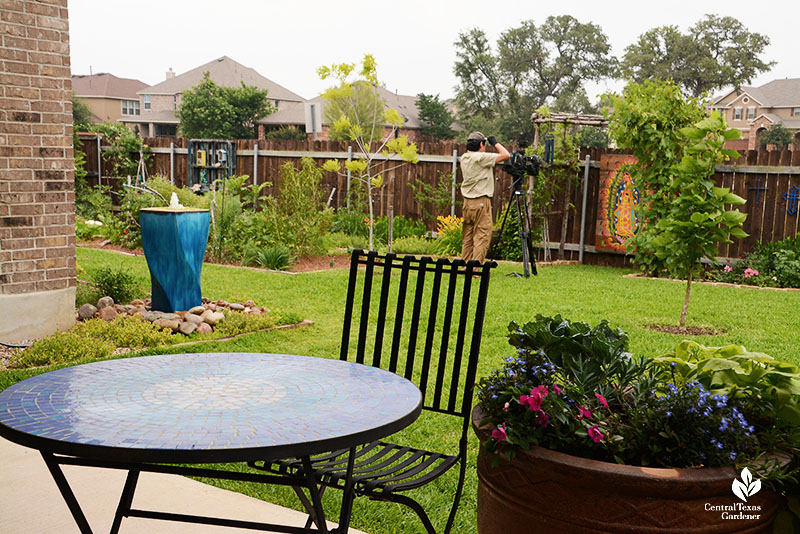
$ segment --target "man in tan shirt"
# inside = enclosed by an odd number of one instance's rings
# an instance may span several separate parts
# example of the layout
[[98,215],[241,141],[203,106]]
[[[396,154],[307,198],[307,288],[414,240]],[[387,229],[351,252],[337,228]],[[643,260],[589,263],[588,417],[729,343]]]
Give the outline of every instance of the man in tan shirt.
[[[491,241],[492,225],[492,206],[491,202],[494,192],[494,166],[510,158],[510,154],[492,135],[488,139],[479,132],[472,132],[467,138],[467,152],[459,158],[463,178],[461,193],[464,198],[462,236],[463,234],[462,258],[467,261],[472,259],[484,262]],[[498,153],[486,153],[487,143],[495,147]]]

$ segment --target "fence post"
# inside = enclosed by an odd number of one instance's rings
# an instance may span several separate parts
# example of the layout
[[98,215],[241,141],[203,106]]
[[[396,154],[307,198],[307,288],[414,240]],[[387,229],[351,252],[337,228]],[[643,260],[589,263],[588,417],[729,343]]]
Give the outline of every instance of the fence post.
[[173,186],[174,184],[174,156],[175,152],[174,147],[174,143],[172,140],[170,143],[170,181]]
[[450,213],[451,217],[455,217],[456,191],[456,180],[458,157],[458,153],[457,149],[453,149],[452,174],[451,197],[451,208]]
[[[253,165],[253,183],[254,187],[258,185],[258,160],[259,144],[259,140],[257,139],[254,144],[253,157],[254,158]],[[254,209],[258,210],[258,195],[254,195]]]
[[101,143],[101,137],[98,133],[96,137],[97,151],[98,175],[98,185],[101,185],[102,171],[102,166]]
[[588,187],[588,182],[591,156],[588,153],[585,158],[584,169],[583,189],[582,194],[581,222],[580,231],[579,264],[583,264],[585,245],[585,230]]
[[[347,178],[346,201],[346,205],[348,212],[350,209],[350,198],[351,176],[351,172],[348,168],[347,173]],[[352,161],[353,153],[352,146],[348,146],[348,153],[347,160],[348,162]]]

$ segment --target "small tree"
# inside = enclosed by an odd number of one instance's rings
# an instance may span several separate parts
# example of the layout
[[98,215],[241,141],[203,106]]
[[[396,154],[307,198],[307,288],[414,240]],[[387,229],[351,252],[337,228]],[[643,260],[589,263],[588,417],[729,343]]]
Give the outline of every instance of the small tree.
[[136,176],[138,171],[140,155],[147,162],[152,154],[148,146],[144,146],[142,138],[120,123],[107,122],[93,126],[95,132],[103,134],[110,146],[102,152],[103,159],[110,167],[109,171],[110,175],[119,177]]
[[[339,82],[338,86],[326,90],[322,95],[326,102],[326,107],[334,103],[341,113],[333,122],[332,131],[355,143],[358,151],[356,158],[345,163],[345,167],[356,180],[366,185],[369,210],[369,248],[374,249],[373,239],[374,233],[374,205],[373,192],[384,185],[384,180],[379,168],[383,166],[384,159],[414,163],[418,161],[416,144],[409,143],[406,136],[395,136],[396,131],[404,122],[397,110],[384,107],[377,93],[378,82],[374,57],[368,54],[363,57],[359,80],[351,81],[356,65],[344,63],[320,67],[317,72],[321,79],[333,78]],[[371,118],[366,122],[361,114],[358,97],[367,85],[373,92]],[[324,170],[342,174],[340,162],[329,159],[323,166]],[[391,251],[392,229],[392,206],[390,198],[389,209],[390,213],[389,246]],[[404,164],[399,163],[381,171],[387,173]],[[377,140],[378,146],[376,150],[371,149],[373,140]]]
[[759,137],[759,143],[761,147],[765,147],[768,145],[773,145],[778,149],[784,149],[793,143],[793,138],[791,132],[784,127],[781,123],[775,123]]
[[79,98],[73,93],[72,98],[73,126],[73,132],[85,131],[89,131],[92,125],[92,113],[89,107],[85,102],[85,101]]
[[698,122],[693,126],[679,130],[690,142],[679,164],[674,166],[673,185],[671,189],[674,195],[666,215],[655,224],[657,235],[652,241],[657,257],[664,260],[670,274],[687,279],[685,298],[680,319],[680,326],[684,328],[689,304],[692,279],[702,273],[701,261],[704,257],[715,258],[717,243],[732,243],[730,236],[739,238],[748,237],[741,227],[747,215],[736,210],[725,210],[725,204],[740,205],[745,203],[744,199],[730,192],[728,188],[715,187],[712,177],[715,171],[715,166],[730,158],[740,157],[738,152],[724,149],[725,142],[741,137],[738,129],[728,129],[724,119],[715,111],[709,117]]
[[703,118],[705,113],[698,99],[693,98],[685,99],[674,82],[645,81],[644,83],[628,83],[621,96],[613,94],[611,104],[613,111],[610,117],[609,133],[617,142],[620,147],[629,149],[638,161],[627,168],[642,195],[643,201],[637,207],[637,217],[640,213],[644,224],[628,242],[628,250],[634,252],[636,265],[646,273],[656,274],[665,268],[663,263],[655,254],[651,240],[656,236],[655,223],[666,216],[672,200],[672,185],[673,167],[681,161],[687,140],[680,130],[690,126]]
[[176,114],[180,121],[180,130],[185,137],[233,139],[254,138],[255,121],[273,112],[276,108],[268,101],[268,92],[251,86],[246,86],[243,81],[240,87],[223,87],[216,84],[210,77],[206,71],[200,84],[183,93],[181,105]]
[[452,139],[456,136],[450,125],[456,120],[452,113],[450,112],[445,103],[440,101],[438,95],[428,95],[421,93],[417,95],[416,107],[419,113],[418,118],[423,123],[422,128],[423,133],[430,136],[437,141],[445,139]]

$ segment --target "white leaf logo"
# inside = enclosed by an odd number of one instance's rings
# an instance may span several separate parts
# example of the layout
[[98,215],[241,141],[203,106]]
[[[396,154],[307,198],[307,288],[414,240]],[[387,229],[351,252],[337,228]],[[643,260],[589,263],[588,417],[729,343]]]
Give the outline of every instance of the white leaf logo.
[[747,498],[757,493],[761,488],[761,480],[754,480],[749,470],[745,467],[741,473],[742,480],[734,479],[732,486],[732,490],[735,495],[747,503]]

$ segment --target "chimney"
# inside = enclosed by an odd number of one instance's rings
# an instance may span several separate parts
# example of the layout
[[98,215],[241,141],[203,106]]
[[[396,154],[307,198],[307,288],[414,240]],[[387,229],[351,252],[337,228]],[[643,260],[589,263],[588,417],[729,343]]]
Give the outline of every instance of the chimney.
[[170,67],[168,72],[166,74],[166,81],[175,77],[175,73],[173,71],[171,67]]

